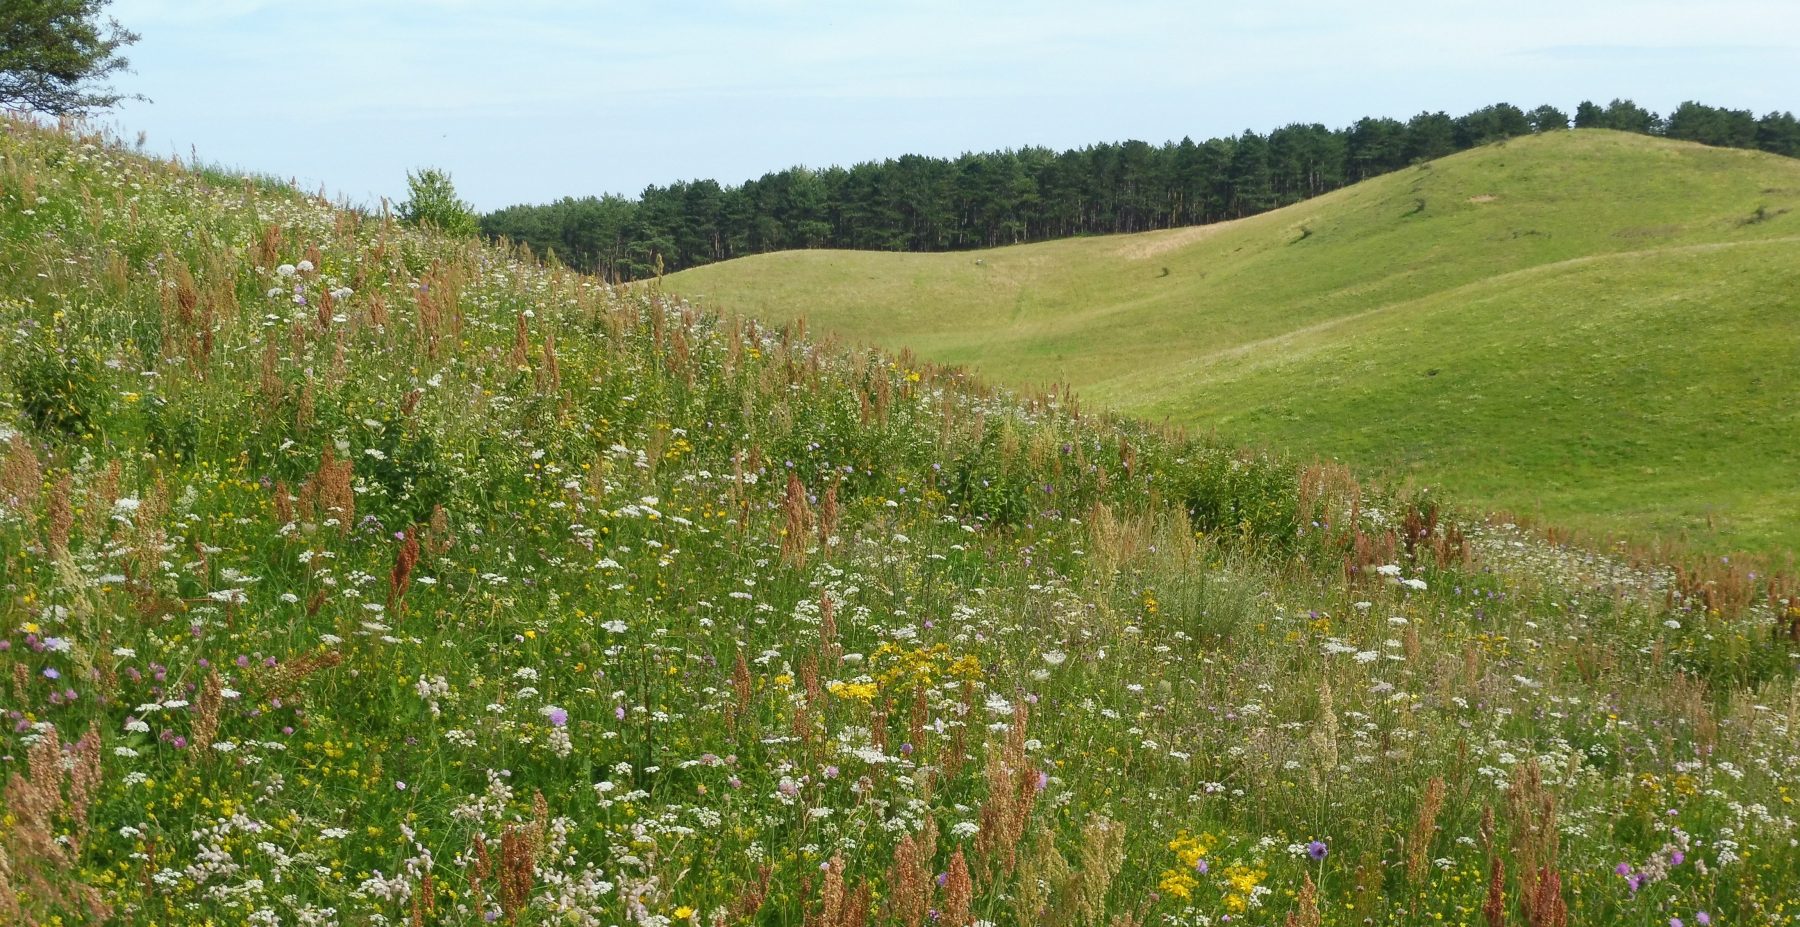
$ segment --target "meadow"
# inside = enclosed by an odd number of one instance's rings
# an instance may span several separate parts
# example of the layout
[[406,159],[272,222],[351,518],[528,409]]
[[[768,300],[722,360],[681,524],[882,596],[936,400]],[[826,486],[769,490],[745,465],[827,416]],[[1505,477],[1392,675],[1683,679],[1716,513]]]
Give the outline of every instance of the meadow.
[[1481,511],[1510,511],[1604,537],[1679,542],[1715,553],[1800,550],[1800,498],[1793,483],[1800,426],[1791,397],[1800,394],[1800,160],[1597,129],[1520,137],[1418,165],[1268,213],[1228,223],[1131,235],[1090,237],[973,252],[914,254],[814,250],[760,255],[680,272],[660,285],[712,309],[779,321],[798,318],[854,343],[906,350],[1023,389],[1068,383],[1086,400],[1110,409],[1216,433],[1225,440],[1342,462],[1389,487],[1428,486]]
[[711,314],[649,287],[626,289],[259,182],[141,156],[100,137],[10,120],[0,125],[0,677],[0,922],[34,925],[941,925],[1749,925],[1800,921],[1795,789],[1800,787],[1800,603],[1792,581],[1729,562],[1628,562],[1501,523],[1452,521],[1429,495],[1374,491],[1341,465],[1309,465],[1085,408],[1067,394],[997,391],[952,368],[808,337],[803,326]]

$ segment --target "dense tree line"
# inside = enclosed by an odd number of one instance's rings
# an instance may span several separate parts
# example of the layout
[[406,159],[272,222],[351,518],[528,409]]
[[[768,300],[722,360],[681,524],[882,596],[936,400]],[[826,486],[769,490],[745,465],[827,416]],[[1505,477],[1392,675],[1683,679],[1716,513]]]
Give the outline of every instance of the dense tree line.
[[[584,271],[628,280],[755,253],[805,247],[937,251],[991,246],[1086,234],[1132,232],[1214,222],[1263,212],[1416,163],[1505,138],[1569,128],[1570,115],[1548,104],[1529,111],[1498,103],[1458,117],[1426,111],[1408,120],[1365,118],[1335,131],[1317,123],[1287,125],[1272,132],[1156,145],[1134,140],[1058,152],[1040,147],[962,155],[951,159],[915,155],[820,170],[797,166],[729,187],[707,179],[647,187],[636,200],[614,195],[508,207],[481,217],[483,233],[516,241]],[[1764,115],[1685,102],[1665,119],[1625,99],[1604,106],[1583,101],[1572,116],[1575,128],[1606,128],[1800,156],[1800,121],[1789,111]]]

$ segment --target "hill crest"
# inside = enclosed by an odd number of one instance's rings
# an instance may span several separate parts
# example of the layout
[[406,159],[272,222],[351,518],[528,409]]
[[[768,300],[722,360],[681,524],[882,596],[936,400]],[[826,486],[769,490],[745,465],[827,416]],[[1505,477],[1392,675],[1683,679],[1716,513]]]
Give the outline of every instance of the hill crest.
[[[1426,480],[1470,501],[1634,536],[1685,535],[1706,546],[1793,549],[1800,540],[1785,489],[1768,484],[1757,494],[1674,478],[1650,491],[1631,493],[1619,473],[1659,467],[1668,478],[1667,454],[1692,454],[1697,431],[1716,441],[1701,410],[1682,411],[1675,400],[1602,405],[1579,432],[1556,436],[1525,428],[1527,418],[1568,417],[1578,401],[1572,395],[1525,402],[1519,414],[1477,424],[1443,448],[1397,401],[1370,407],[1400,422],[1373,437],[1352,412],[1355,400],[1414,393],[1402,380],[1432,368],[1431,355],[1450,350],[1475,374],[1457,392],[1484,395],[1570,377],[1569,371],[1530,368],[1534,331],[1499,324],[1514,309],[1505,298],[1483,301],[1490,318],[1470,322],[1495,356],[1441,324],[1432,343],[1408,341],[1409,312],[1443,315],[1464,288],[1516,288],[1510,299],[1543,307],[1545,285],[1561,288],[1565,316],[1532,315],[1546,336],[1587,309],[1613,307],[1613,349],[1601,365],[1625,364],[1635,389],[1670,377],[1722,402],[1717,412],[1741,421],[1751,379],[1777,389],[1800,344],[1792,319],[1794,237],[1800,234],[1800,160],[1601,130],[1578,130],[1514,139],[1430,162],[1228,225],[1038,243],[970,253],[931,255],[785,251],[687,271],[664,280],[668,290],[722,309],[775,319],[799,317],[850,340],[916,352],[1015,384],[1065,382],[1102,404],[1300,453],[1336,456],[1391,477]],[[1584,462],[1579,453],[1510,452],[1516,479],[1495,481],[1456,463],[1474,452],[1545,440],[1608,443],[1614,486],[1585,501],[1576,487],[1537,492]],[[1794,461],[1792,422],[1777,413],[1748,423],[1747,461],[1769,479]],[[1282,358],[1297,343],[1321,349],[1330,335],[1346,339],[1329,366],[1306,368]],[[1654,273],[1635,281],[1607,273],[1606,266],[1666,259],[1684,268],[1684,278]],[[1671,349],[1723,363],[1714,373],[1658,365],[1654,354]],[[1668,299],[1684,299],[1696,310],[1682,339],[1667,332]],[[1634,427],[1609,437],[1604,416],[1660,421],[1666,433]],[[1761,327],[1748,355],[1723,342]],[[1372,377],[1359,384],[1334,375],[1348,365]],[[1566,344],[1555,362],[1578,365],[1579,352]],[[1398,377],[1397,365],[1422,368]]]

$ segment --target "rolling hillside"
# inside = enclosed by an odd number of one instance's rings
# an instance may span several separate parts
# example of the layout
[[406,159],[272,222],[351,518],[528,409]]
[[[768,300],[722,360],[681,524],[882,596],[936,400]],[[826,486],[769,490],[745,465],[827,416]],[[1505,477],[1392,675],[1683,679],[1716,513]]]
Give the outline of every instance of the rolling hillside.
[[663,288],[714,308],[774,320],[804,316],[815,330],[959,365],[1012,384],[1070,383],[1089,401],[1296,453],[1341,458],[1370,473],[1445,490],[1469,505],[1534,514],[1600,533],[1685,538],[1705,548],[1800,549],[1800,338],[1800,160],[1590,129],[1515,139],[1387,175],[1283,210],[1221,225],[950,254],[813,251],[763,255],[682,272],[662,280]]
[[379,927],[404,923],[453,927],[1100,927],[1427,924],[1791,924],[1800,830],[1789,808],[1800,773],[1800,587],[1716,561],[1683,573],[1545,543],[1511,527],[1440,519],[1428,503],[1363,489],[1344,468],[1308,468],[1038,397],[998,393],[944,368],[816,344],[787,329],[713,315],[253,180],[142,157],[106,140],[0,119],[0,717],[0,924],[28,927]]

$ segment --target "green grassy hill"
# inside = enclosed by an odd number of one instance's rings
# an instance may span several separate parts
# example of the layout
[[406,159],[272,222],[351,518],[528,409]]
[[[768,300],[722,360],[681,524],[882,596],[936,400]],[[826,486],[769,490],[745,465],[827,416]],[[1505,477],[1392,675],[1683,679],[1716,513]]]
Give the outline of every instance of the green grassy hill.
[[33,927],[378,927],[396,924],[528,927],[1155,927],[1161,925],[1572,924],[1789,924],[1799,879],[1800,589],[1716,560],[1691,573],[1626,563],[1498,525],[1456,523],[1415,499],[1362,489],[1344,468],[1308,468],[1038,398],[993,392],[950,370],[807,342],[798,332],[709,314],[249,180],[140,157],[115,144],[3,119],[0,131],[0,924]]
[[1800,549],[1800,339],[1800,160],[1604,131],[1578,131],[1515,139],[1391,174],[1282,210],[1222,225],[946,254],[797,251],[746,258],[671,275],[662,286],[715,308],[773,320],[805,316],[814,329],[972,369],[1006,383],[1071,383],[1087,401],[1297,453],[1342,458],[1364,471],[1441,488],[1470,505],[1528,513],[1603,533],[1691,539],[1704,548]]

